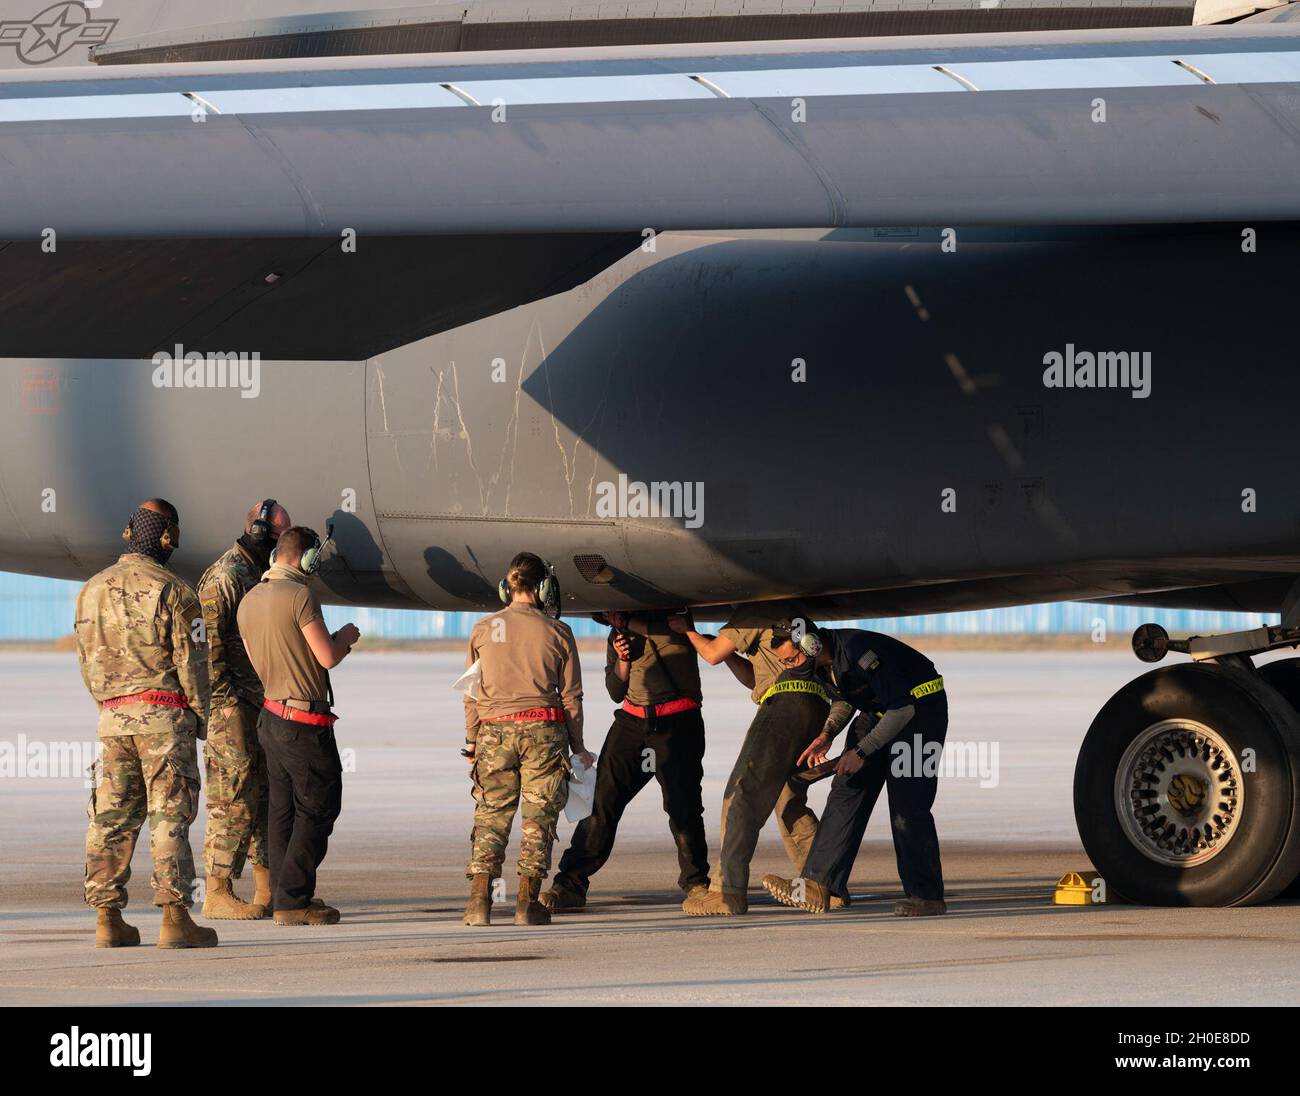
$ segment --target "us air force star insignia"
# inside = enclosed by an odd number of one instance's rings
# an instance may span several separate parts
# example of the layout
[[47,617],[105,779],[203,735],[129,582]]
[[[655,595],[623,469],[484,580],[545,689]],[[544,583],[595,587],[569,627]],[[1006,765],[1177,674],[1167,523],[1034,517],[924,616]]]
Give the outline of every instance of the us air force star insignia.
[[19,60],[28,65],[43,64],[65,54],[75,46],[100,44],[107,40],[119,20],[113,19],[93,19],[84,4],[73,0],[63,0],[25,21],[10,20],[0,21],[0,47],[11,46],[16,50]]

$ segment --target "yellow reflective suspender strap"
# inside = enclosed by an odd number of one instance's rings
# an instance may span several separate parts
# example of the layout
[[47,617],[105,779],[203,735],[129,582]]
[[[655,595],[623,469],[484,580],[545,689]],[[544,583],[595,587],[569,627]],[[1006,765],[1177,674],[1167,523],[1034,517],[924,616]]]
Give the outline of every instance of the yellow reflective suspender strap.
[[774,696],[783,693],[806,693],[818,696],[826,703],[831,703],[829,696],[823,687],[817,682],[800,680],[791,680],[782,682],[778,682],[768,688],[760,700],[760,705],[765,703]]
[[917,686],[910,690],[910,694],[917,699],[940,692],[944,687],[943,678],[939,677]]

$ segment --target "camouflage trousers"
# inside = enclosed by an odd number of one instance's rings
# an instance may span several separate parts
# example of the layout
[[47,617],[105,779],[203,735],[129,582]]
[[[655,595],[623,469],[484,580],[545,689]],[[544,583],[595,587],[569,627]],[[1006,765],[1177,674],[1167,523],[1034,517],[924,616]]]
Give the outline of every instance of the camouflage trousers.
[[148,819],[153,872],[151,881],[155,905],[179,904],[189,908],[194,898],[195,869],[188,831],[197,813],[200,786],[195,735],[187,730],[102,737],[102,756],[92,769],[92,786],[87,813],[90,822],[86,840],[85,899],[90,907],[126,907],[132,856],[141,827]]
[[258,709],[240,700],[234,707],[220,709],[212,708],[204,750],[207,816],[203,855],[206,875],[216,878],[239,878],[247,860],[256,866],[268,866],[268,791],[265,756],[259,743],[256,728]]
[[476,759],[471,771],[475,811],[468,876],[487,874],[494,878],[500,877],[516,808],[522,817],[518,872],[522,876],[545,877],[550,870],[552,849],[559,815],[568,798],[568,737],[565,725],[538,721],[484,721],[480,726],[476,744]]

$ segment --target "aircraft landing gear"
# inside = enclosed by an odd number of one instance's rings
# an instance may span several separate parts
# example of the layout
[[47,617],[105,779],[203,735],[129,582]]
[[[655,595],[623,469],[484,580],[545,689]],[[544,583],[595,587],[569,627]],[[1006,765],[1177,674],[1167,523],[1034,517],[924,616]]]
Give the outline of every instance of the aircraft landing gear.
[[1081,747],[1074,779],[1075,816],[1085,850],[1111,890],[1137,903],[1166,906],[1227,906],[1263,903],[1285,892],[1300,873],[1300,658],[1254,668],[1250,655],[1300,642],[1300,628],[1271,628],[1173,642],[1158,625],[1143,625],[1133,636],[1134,650],[1145,661],[1157,661],[1172,649],[1193,655],[1194,663],[1155,669],[1124,686],[1098,713]]

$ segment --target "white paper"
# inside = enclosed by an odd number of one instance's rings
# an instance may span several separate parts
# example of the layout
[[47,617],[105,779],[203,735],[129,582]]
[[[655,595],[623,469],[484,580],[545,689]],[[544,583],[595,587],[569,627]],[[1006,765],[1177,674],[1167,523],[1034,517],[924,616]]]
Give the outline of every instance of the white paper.
[[481,682],[481,661],[476,659],[472,665],[452,684],[452,688],[463,691],[472,699],[478,700],[479,694],[479,689]]
[[567,821],[576,824],[592,814],[596,777],[596,765],[585,768],[581,760],[575,755],[570,758],[571,775],[569,782],[569,792],[564,811]]

